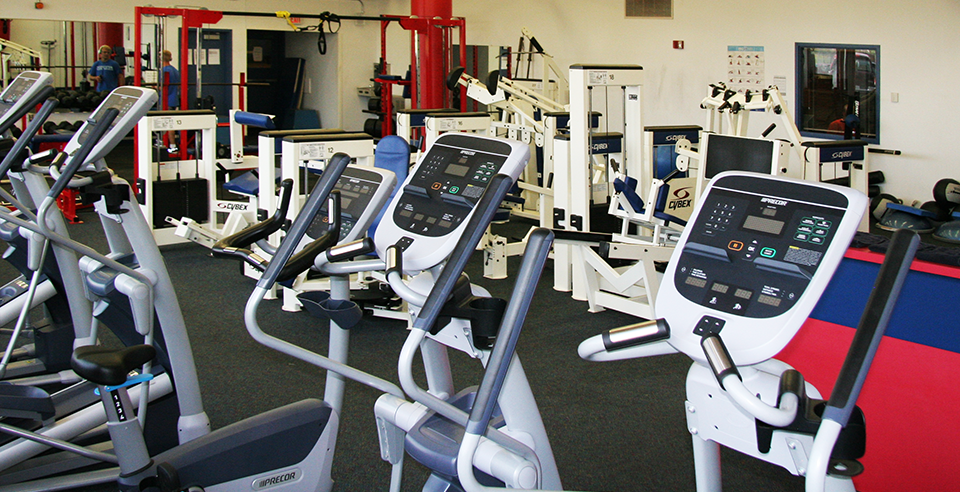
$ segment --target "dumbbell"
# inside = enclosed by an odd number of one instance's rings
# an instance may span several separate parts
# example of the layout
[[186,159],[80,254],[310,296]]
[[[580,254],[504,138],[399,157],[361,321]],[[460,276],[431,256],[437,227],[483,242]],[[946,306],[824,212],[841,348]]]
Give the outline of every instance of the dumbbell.
[[57,129],[57,123],[56,123],[48,121],[43,124],[43,132],[46,134],[55,134]]
[[936,201],[929,201],[923,203],[919,208],[925,210],[934,214],[933,220],[940,222],[949,221],[954,207],[946,207]]
[[935,185],[933,190],[933,194],[935,202],[945,209],[952,209],[960,204],[960,182],[953,179],[946,178],[938,181]]
[[871,215],[876,221],[880,221],[887,209],[887,204],[891,203],[902,204],[902,200],[890,194],[882,193],[871,199],[870,205]]

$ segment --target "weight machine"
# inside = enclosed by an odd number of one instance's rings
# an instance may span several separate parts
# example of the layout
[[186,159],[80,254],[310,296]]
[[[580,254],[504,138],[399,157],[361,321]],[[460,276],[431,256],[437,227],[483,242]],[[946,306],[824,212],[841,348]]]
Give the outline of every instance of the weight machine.
[[[788,140],[800,161],[796,165],[786,159],[779,168],[776,174],[809,180],[824,181],[822,165],[826,163],[842,163],[842,167],[849,172],[846,181],[849,186],[865,194],[869,193],[868,177],[870,173],[865,140],[850,140],[815,142],[804,141],[782,95],[776,86],[771,86],[758,93],[739,93],[727,88],[725,84],[721,82],[708,86],[708,96],[701,101],[701,108],[707,110],[705,131],[722,134],[725,121],[728,127],[727,134],[739,136],[747,136],[750,112],[760,110],[780,115],[781,124],[786,130]],[[863,218],[859,230],[869,232],[869,214]],[[842,179],[835,170],[829,179]],[[764,137],[774,129],[772,125],[763,133]]]
[[[659,237],[641,244],[631,244],[617,241],[611,233],[599,233],[591,227],[590,212],[596,203],[617,211],[618,193],[612,193],[616,179],[646,184],[651,182],[654,176],[651,162],[644,158],[642,115],[642,67],[631,65],[588,66],[576,64],[570,68],[571,96],[569,119],[570,135],[555,137],[553,153],[555,204],[553,221],[557,238],[554,248],[554,289],[571,292],[575,299],[588,301],[591,311],[600,311],[607,307],[650,318],[659,280],[654,263],[668,258],[672,247]],[[611,108],[608,94],[610,90],[620,91],[620,99],[612,107],[621,114],[623,133],[610,132]],[[607,132],[596,132],[594,123],[595,101],[603,97]],[[634,264],[615,268],[610,266],[607,259],[633,259]],[[593,250],[597,246],[607,258]],[[631,217],[620,215],[626,221]],[[637,196],[646,191],[641,188]]]
[[[787,104],[777,86],[772,85],[758,93],[747,91],[742,93],[730,90],[723,82],[708,86],[708,94],[701,102],[701,108],[706,110],[706,121],[704,132],[742,136],[748,136],[748,126],[751,111],[760,111],[771,112],[780,116],[781,124],[787,133],[787,137],[802,163],[803,153],[801,148],[802,142],[800,132],[793,119]],[[781,174],[803,179],[803,168],[793,169],[789,169]],[[725,120],[729,129],[725,133],[723,129]],[[765,133],[773,130],[771,126]]]
[[[15,68],[22,70],[37,70],[45,65],[43,55],[38,51],[5,39],[0,39],[0,78],[0,90],[5,90],[11,74],[9,72],[11,68]],[[15,60],[19,60],[19,63],[11,67],[11,63]]]
[[[137,126],[136,135],[138,164],[135,171],[139,202],[145,216],[150,220],[154,237],[159,245],[175,244],[184,241],[167,222],[167,217],[188,217],[200,224],[206,224],[209,229],[219,232],[223,229],[213,213],[221,205],[217,200],[215,139],[217,118],[213,110],[189,110],[185,111],[153,111],[147,114]],[[174,156],[174,160],[162,160],[162,148],[157,153],[153,144],[156,134],[170,132],[194,132],[195,154],[193,159],[180,160],[179,156]],[[192,177],[182,178],[181,171],[185,168]],[[185,149],[181,148],[180,156],[186,156]],[[183,147],[187,144],[183,140],[179,145]]]
[[[564,72],[555,62],[553,56],[547,53],[528,28],[522,27],[520,40],[517,51],[510,55],[517,55],[517,62],[514,67],[512,78],[515,82],[522,84],[530,82],[539,82],[541,89],[540,94],[557,101],[564,101],[569,91],[569,83]],[[539,80],[531,77],[533,63],[532,58],[539,55],[541,62],[540,76]],[[524,55],[526,55],[526,73],[521,78],[520,71]],[[524,39],[530,44],[525,52]]]

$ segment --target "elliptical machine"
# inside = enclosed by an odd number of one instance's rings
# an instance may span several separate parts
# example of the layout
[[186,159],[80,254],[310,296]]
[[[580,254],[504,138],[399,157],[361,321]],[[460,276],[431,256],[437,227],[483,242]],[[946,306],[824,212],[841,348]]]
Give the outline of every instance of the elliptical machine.
[[687,377],[686,421],[693,440],[697,492],[720,492],[720,445],[783,467],[795,475],[806,476],[806,490],[855,491],[851,477],[863,469],[856,460],[864,453],[865,428],[862,412],[854,406],[920,239],[913,232],[896,233],[829,401],[821,400],[816,388],[804,382],[801,373],[773,358],[794,336],[813,309],[842,258],[868,203],[865,196],[847,188],[749,173],[727,172],[713,178],[684,232],[665,273],[656,307],[659,319],[613,329],[584,341],[579,348],[581,358],[596,361],[612,361],[682,352],[694,360]]
[[[145,490],[155,487],[165,490],[180,490],[185,487],[198,486],[210,490],[234,490],[242,486],[264,487],[285,484],[288,490],[330,490],[329,470],[338,418],[330,405],[318,400],[306,400],[257,416],[193,439],[152,458],[148,453],[131,399],[127,394],[127,373],[153,359],[157,351],[150,345],[136,345],[118,350],[82,346],[75,351],[72,365],[79,375],[98,384],[103,405],[108,414],[108,427],[116,452],[112,459],[119,467],[100,472],[100,476],[117,480],[122,490]],[[333,159],[304,206],[305,213],[298,217],[261,280],[262,284],[272,284],[294,250],[349,161],[348,157],[340,155]],[[119,193],[105,198],[104,203],[121,195],[127,198],[106,205],[127,219],[145,223],[137,205],[123,191],[130,188],[115,177],[113,185]],[[349,368],[339,368],[349,374],[361,373],[360,378],[378,389],[400,393],[399,389],[386,382]],[[36,490],[45,490],[72,478],[54,478],[32,483]],[[334,219],[331,230],[320,240],[333,244],[339,234],[339,219]],[[331,206],[332,216],[340,217],[335,202]],[[89,453],[92,458],[109,461],[105,456]],[[60,178],[67,178],[75,169],[68,168]],[[49,445],[60,444],[47,439]]]

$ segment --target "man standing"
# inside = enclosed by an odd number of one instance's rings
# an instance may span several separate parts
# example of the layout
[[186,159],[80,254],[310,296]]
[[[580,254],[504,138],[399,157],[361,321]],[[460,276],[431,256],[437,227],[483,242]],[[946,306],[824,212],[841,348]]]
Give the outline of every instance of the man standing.
[[96,84],[96,89],[98,92],[107,91],[111,91],[119,86],[121,80],[125,80],[123,70],[117,62],[112,59],[113,51],[107,44],[100,47],[98,52],[99,60],[94,63],[88,74],[88,78],[91,82]]
[[180,87],[180,74],[177,68],[171,65],[172,58],[172,54],[168,49],[161,52],[163,65],[162,69],[163,85],[166,91],[167,97],[167,109],[174,110],[178,109],[180,101],[179,93]]

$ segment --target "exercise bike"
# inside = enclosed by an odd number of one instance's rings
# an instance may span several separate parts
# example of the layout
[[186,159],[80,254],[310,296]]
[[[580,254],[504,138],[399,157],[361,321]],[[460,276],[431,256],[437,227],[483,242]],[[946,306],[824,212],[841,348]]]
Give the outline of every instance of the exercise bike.
[[[315,267],[323,273],[343,275],[358,271],[383,270],[390,286],[408,305],[408,311],[416,319],[402,349],[398,367],[402,388],[415,402],[393,394],[381,395],[375,406],[383,460],[401,467],[406,449],[413,458],[434,470],[423,490],[456,490],[456,446],[442,434],[451,424],[465,424],[467,412],[477,397],[474,387],[456,392],[450,371],[448,349],[459,350],[490,368],[496,353],[495,345],[501,321],[517,304],[491,298],[488,293],[460,273],[526,161],[530,151],[519,143],[451,132],[439,137],[421,160],[387,210],[372,243],[381,259],[344,262],[331,259],[351,256],[335,247],[327,256],[318,257]],[[519,360],[513,359],[506,382],[510,398],[499,401],[497,421],[491,430],[492,444],[485,448],[490,459],[477,466],[492,478],[511,485],[544,484],[549,487],[559,487],[559,477],[546,434]],[[544,255],[550,243],[539,231],[528,253],[531,262]],[[422,353],[427,389],[420,388],[412,375],[416,353]],[[496,451],[503,445],[526,458],[501,460],[511,454]],[[391,490],[400,490],[399,475],[392,475]],[[539,269],[532,264],[523,270]],[[529,282],[533,274],[522,275]]]

